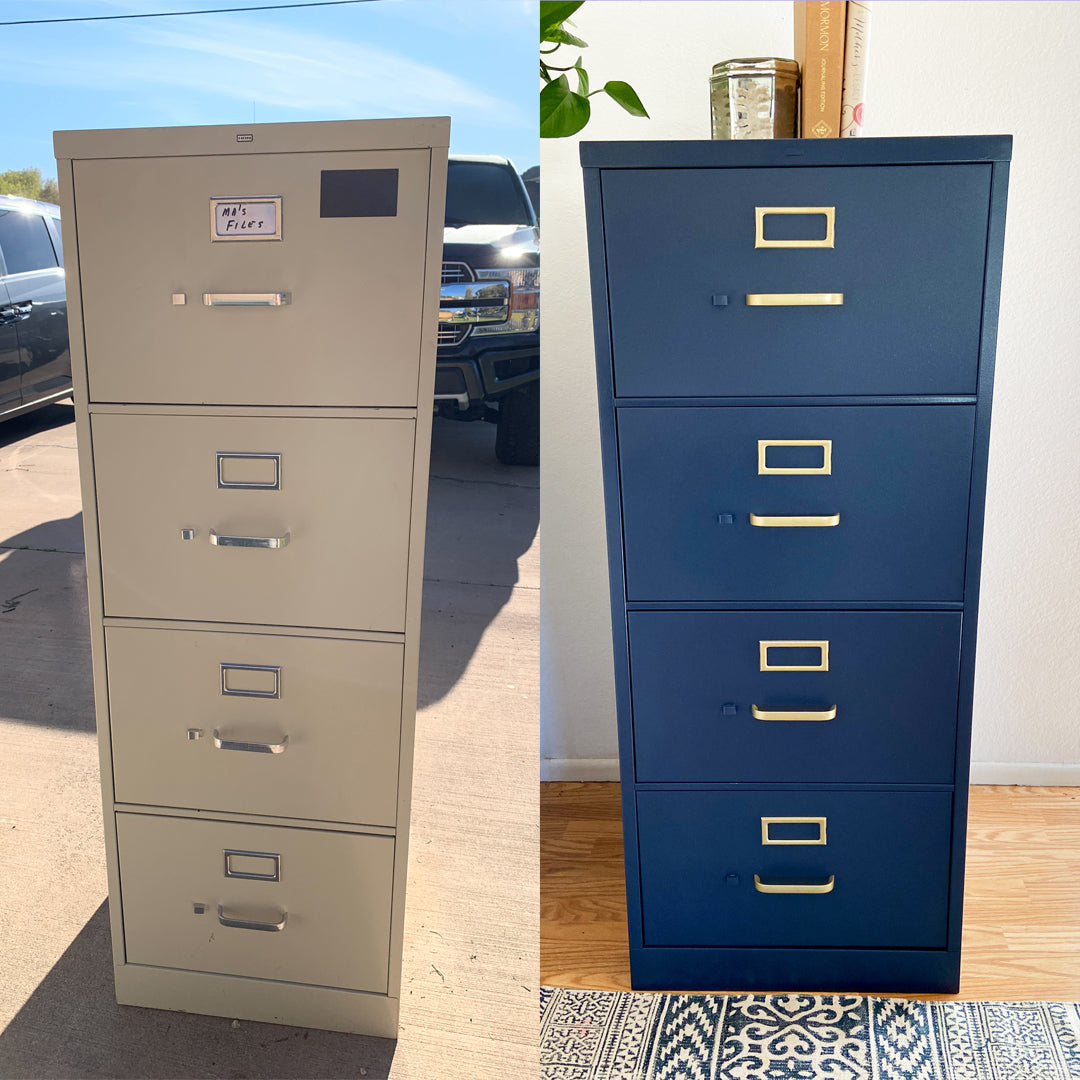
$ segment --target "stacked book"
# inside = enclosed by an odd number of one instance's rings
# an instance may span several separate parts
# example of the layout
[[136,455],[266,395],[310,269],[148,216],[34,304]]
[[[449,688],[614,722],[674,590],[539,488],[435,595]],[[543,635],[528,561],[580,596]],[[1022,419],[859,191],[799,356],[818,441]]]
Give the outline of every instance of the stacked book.
[[800,132],[803,138],[855,137],[863,134],[867,55],[871,0],[795,0],[795,58],[800,67],[801,81]]

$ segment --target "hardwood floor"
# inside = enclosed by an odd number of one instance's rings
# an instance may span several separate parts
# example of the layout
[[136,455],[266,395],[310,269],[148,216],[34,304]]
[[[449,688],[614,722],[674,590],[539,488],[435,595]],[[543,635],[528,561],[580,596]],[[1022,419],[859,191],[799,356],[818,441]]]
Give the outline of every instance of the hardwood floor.
[[[976,1000],[1080,1000],[1080,788],[978,786],[971,788],[962,971],[959,999]],[[549,783],[541,785],[541,982],[550,985],[617,990],[630,990],[618,783]]]

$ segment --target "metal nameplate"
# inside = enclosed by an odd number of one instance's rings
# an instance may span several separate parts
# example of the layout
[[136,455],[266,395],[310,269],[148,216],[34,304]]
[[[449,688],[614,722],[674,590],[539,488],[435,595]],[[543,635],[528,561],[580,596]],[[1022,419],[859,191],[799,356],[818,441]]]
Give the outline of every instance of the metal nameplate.
[[241,196],[237,197],[215,197],[210,199],[210,231],[211,241],[258,241],[282,239],[282,196]]
[[[263,852],[225,849],[223,853],[224,857],[224,876],[253,880],[280,881],[281,863],[281,854]],[[249,869],[232,866],[233,858]],[[252,864],[267,866],[265,871],[256,870]]]
[[[280,666],[274,665],[265,665],[220,663],[220,691],[222,695],[231,696],[270,698],[276,699],[280,697]],[[243,672],[256,673],[260,676],[270,676],[272,680],[272,689],[259,689],[238,687],[229,687],[228,678],[230,672],[238,673]]]

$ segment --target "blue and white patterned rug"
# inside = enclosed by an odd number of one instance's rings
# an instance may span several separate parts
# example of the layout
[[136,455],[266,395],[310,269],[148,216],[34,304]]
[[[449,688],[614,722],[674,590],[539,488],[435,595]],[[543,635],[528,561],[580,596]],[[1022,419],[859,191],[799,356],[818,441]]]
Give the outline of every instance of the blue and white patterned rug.
[[541,1080],[967,1080],[1080,1080],[1080,1006],[1055,1002],[991,1002],[921,1001],[849,995],[715,995],[623,993],[542,987],[541,994]]

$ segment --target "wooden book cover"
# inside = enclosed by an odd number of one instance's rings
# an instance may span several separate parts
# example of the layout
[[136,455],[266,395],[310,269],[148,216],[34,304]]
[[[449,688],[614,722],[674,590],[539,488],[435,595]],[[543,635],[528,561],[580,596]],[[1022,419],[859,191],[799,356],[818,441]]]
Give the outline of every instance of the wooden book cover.
[[840,137],[846,14],[846,0],[795,0],[795,59],[799,63],[801,75],[801,136],[805,138]]
[[866,95],[867,60],[871,15],[871,0],[848,0],[847,9],[841,128],[841,137],[856,137],[864,134],[864,114]]

